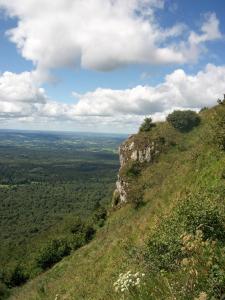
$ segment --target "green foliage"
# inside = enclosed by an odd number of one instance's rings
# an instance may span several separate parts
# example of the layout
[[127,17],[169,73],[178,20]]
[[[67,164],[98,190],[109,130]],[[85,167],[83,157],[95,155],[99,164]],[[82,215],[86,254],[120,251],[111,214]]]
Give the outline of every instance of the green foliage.
[[184,232],[194,233],[198,229],[202,229],[204,240],[209,239],[215,239],[222,243],[225,243],[225,216],[218,205],[208,200],[204,194],[199,194],[183,200],[176,208],[170,216],[165,219],[154,233],[149,240],[147,249],[146,258],[151,268],[155,268],[159,270],[172,270],[177,268],[177,259],[181,259],[183,255],[180,246],[180,235]]
[[7,275],[6,273],[4,280],[8,287],[12,287],[19,286],[25,283],[28,279],[29,278],[27,273],[23,266],[22,266],[18,264],[8,269]]
[[95,233],[95,229],[94,229],[92,221],[82,221],[79,217],[75,217],[77,218],[70,219],[63,229],[64,238],[56,238],[52,240],[46,242],[46,244],[40,249],[35,258],[37,267],[43,270],[50,268],[54,264],[59,261],[64,257],[70,254],[71,251],[79,248],[88,243],[93,237]]
[[[21,132],[17,133],[5,133],[0,131],[0,197],[1,201],[0,218],[0,269],[8,276],[4,280],[11,286],[19,285],[25,282],[19,269],[14,273],[12,265],[25,265],[27,275],[31,277],[36,276],[41,269],[34,266],[37,253],[42,244],[48,245],[53,240],[59,237],[67,241],[69,249],[76,250],[91,240],[97,228],[103,225],[105,221],[103,211],[92,218],[96,226],[87,223],[99,207],[107,206],[110,201],[119,164],[116,150],[122,139],[121,137],[99,136],[90,136],[71,134],[45,134]],[[72,233],[66,226],[70,216],[75,220],[79,214],[81,225],[80,232]],[[46,266],[61,258],[56,252],[54,257],[46,258]],[[10,276],[14,276],[12,283],[10,283]]]
[[93,215],[93,224],[95,224],[100,227],[102,227],[104,224],[107,217],[107,211],[104,207],[100,206],[96,209],[96,210]]
[[204,300],[209,299],[222,299],[225,291],[225,258],[224,249],[219,246],[215,240],[204,240],[202,230],[196,230],[196,232],[192,234],[184,233],[180,236],[180,242],[179,247],[182,257],[178,257],[176,261],[177,267],[176,271],[170,272],[166,271],[156,272],[152,270],[148,273],[148,277],[145,283],[142,287],[137,289],[135,294],[129,291],[129,296],[125,299],[130,299],[134,300],[138,299],[142,300],[167,299],[177,299],[181,300],[186,299]]
[[37,266],[44,270],[48,269],[49,268],[54,264],[59,261],[64,257],[70,254],[71,249],[69,246],[67,241],[62,239],[55,239],[51,241],[50,241],[43,246],[43,247],[36,258]]
[[92,223],[88,222],[82,222],[78,217],[71,226],[70,231],[72,235],[70,236],[69,237],[69,244],[71,248],[71,249],[75,250],[79,248],[89,242],[93,237],[95,233],[95,230]]
[[[111,213],[105,225],[99,231],[89,246],[82,248],[56,266],[19,289],[13,290],[13,298],[20,300],[51,299],[59,298],[84,299],[103,299],[116,300],[121,297],[115,291],[113,284],[121,273],[125,274],[129,269],[133,275],[138,271],[146,274],[144,284],[137,288],[133,294],[126,295],[126,299],[139,300],[171,299],[184,300],[221,299],[224,293],[225,279],[224,235],[225,195],[223,172],[225,159],[225,154],[216,147],[214,143],[210,143],[213,131],[208,129],[215,113],[214,109],[209,109],[201,114],[202,124],[187,135],[181,134],[166,122],[158,124],[151,133],[140,133],[136,138],[143,149],[153,137],[164,136],[166,145],[173,145],[156,158],[152,164],[146,164],[138,175],[128,177],[134,189],[131,195],[136,195],[132,200],[141,199],[145,205],[136,210],[129,204]],[[69,226],[66,230],[70,237],[76,236],[76,230],[70,231]]]
[[10,294],[9,290],[6,284],[0,281],[0,300],[3,300],[8,298]]
[[131,162],[126,164],[124,167],[124,175],[127,177],[136,177],[140,174],[142,169],[143,169],[143,166],[137,161],[131,161]]
[[175,214],[175,218],[180,222],[182,221],[184,225],[184,229],[189,232],[194,233],[197,228],[202,230],[204,239],[212,239],[220,241],[221,243],[225,243],[225,216],[221,206],[220,206],[209,198],[208,199],[208,195],[203,192],[202,194],[198,194],[187,199],[180,204],[176,209]]
[[193,129],[193,127],[195,127],[199,125],[201,120],[199,116],[196,112],[190,110],[182,111],[177,110],[172,113],[168,115],[167,120],[174,128],[182,132],[187,132]]
[[147,132],[152,131],[150,130],[156,126],[156,125],[157,124],[153,123],[151,118],[149,117],[147,118],[145,118],[139,129],[139,132]]
[[225,106],[223,105],[221,105],[215,109],[215,114],[213,115],[213,119],[211,124],[212,128],[213,136],[213,142],[217,145],[218,145],[220,149],[225,150]]
[[143,187],[134,183],[130,188],[128,194],[128,201],[132,204],[135,209],[137,209],[143,205],[144,203],[144,191]]

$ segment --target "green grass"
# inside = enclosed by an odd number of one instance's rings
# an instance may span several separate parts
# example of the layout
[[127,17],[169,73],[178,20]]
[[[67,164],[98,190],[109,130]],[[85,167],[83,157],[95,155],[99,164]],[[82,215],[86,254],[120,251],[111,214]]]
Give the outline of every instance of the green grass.
[[[119,299],[113,288],[113,284],[117,279],[120,272],[135,271],[147,270],[149,279],[152,275],[146,264],[146,260],[143,254],[146,252],[147,243],[157,232],[161,234],[165,232],[159,227],[172,217],[178,222],[178,216],[174,215],[177,208],[181,203],[185,203],[185,199],[189,197],[196,199],[199,194],[213,204],[218,202],[224,214],[224,202],[225,194],[223,188],[225,182],[221,175],[224,170],[225,162],[225,154],[216,147],[211,141],[211,129],[209,125],[211,119],[215,112],[215,108],[201,113],[202,121],[200,126],[185,134],[177,132],[166,123],[158,124],[153,134],[158,134],[169,137],[174,143],[152,164],[145,167],[140,175],[135,180],[135,184],[144,187],[144,205],[135,210],[130,204],[118,210],[112,210],[106,224],[97,233],[95,239],[85,246],[76,251],[49,270],[21,287],[13,290],[10,300],[22,300],[55,299],[56,294],[60,294],[58,299],[81,300],[102,300]],[[144,294],[140,299],[194,299],[180,295],[174,295],[170,289],[169,281],[174,280],[181,284],[183,280],[180,273],[172,272],[168,276],[165,282],[157,277],[152,277],[152,281],[146,285],[148,289],[157,289],[163,291],[162,295],[145,298]],[[167,234],[173,236],[172,231]],[[141,135],[137,137],[141,140]]]

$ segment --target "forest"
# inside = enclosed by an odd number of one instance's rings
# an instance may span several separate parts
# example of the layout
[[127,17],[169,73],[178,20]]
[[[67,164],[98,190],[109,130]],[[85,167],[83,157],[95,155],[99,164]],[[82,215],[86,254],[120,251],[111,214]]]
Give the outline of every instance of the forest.
[[[117,148],[125,136],[79,133],[71,133],[15,131],[0,131],[0,245],[1,284],[7,289],[21,284],[53,264],[64,256],[85,243],[91,238],[97,227],[102,225],[106,216],[106,209],[110,202],[119,165],[118,166]],[[59,242],[61,246],[63,240],[64,253],[59,255],[58,252],[40,263],[40,259],[43,255],[43,251],[52,252],[48,249],[53,245],[57,248]]]

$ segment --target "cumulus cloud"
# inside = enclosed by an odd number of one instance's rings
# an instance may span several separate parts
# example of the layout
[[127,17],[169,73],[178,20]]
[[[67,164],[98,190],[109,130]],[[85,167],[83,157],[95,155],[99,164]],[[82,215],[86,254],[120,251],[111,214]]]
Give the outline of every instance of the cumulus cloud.
[[9,39],[16,44],[23,57],[33,62],[37,67],[37,74],[45,81],[47,72],[54,68],[80,66],[84,68],[104,71],[109,70],[125,65],[135,63],[163,64],[172,63],[184,63],[191,60],[196,60],[201,50],[200,45],[207,41],[220,38],[219,23],[215,14],[209,14],[207,19],[202,26],[199,34],[191,32],[187,41],[174,43],[174,39],[183,33],[185,26],[181,24],[175,24],[170,28],[163,28],[156,22],[155,9],[163,9],[164,0],[56,0],[52,1],[48,0],[0,0],[0,8],[4,9],[11,17],[17,17],[19,21],[16,27],[8,31]]
[[33,74],[29,72],[25,72],[18,74],[13,73],[9,72],[5,72],[2,74],[0,74],[0,118],[17,118],[21,117],[28,116],[38,111],[39,107],[44,104],[47,100],[44,89],[37,86],[34,79]]
[[98,88],[94,91],[82,94],[74,93],[73,94],[77,101],[73,104],[66,104],[51,100],[45,95],[45,91],[34,84],[35,81],[32,73],[26,72],[19,74],[15,74],[7,72],[0,75],[0,118],[16,118],[26,121],[43,120],[50,123],[56,121],[69,121],[81,124],[85,124],[93,128],[97,124],[110,124],[119,127],[129,124],[135,127],[145,115],[152,115],[155,120],[161,120],[171,111],[175,109],[198,109],[204,106],[210,106],[216,103],[214,101],[224,93],[225,71],[225,66],[216,66],[209,63],[203,70],[194,75],[189,75],[183,69],[178,69],[166,76],[163,82],[155,86],[137,86],[133,88],[122,90],[118,90]]
[[135,127],[145,115],[152,115],[155,120],[161,120],[171,111],[175,109],[198,109],[204,106],[210,106],[216,103],[214,101],[224,93],[225,71],[225,66],[216,66],[209,63],[203,70],[194,75],[188,75],[183,69],[178,69],[166,76],[163,82],[155,86],[137,86],[133,88],[122,90],[116,90],[99,88],[94,91],[82,94],[74,93],[73,94],[77,101],[73,104],[66,104],[51,100],[45,95],[45,91],[34,84],[34,78],[32,73],[26,72],[19,74],[15,74],[7,72],[0,75],[0,118],[16,118],[25,121],[33,121],[38,119],[50,123],[56,121],[69,121],[96,128],[96,124],[110,124],[118,128],[129,125]]
[[69,113],[71,116],[76,115],[101,116],[128,115],[137,115],[156,114],[156,116],[160,114],[176,108],[191,108],[196,109],[206,105],[213,105],[216,99],[224,92],[225,72],[225,66],[217,66],[208,64],[204,70],[194,75],[188,75],[182,69],[178,69],[166,76],[164,82],[155,86],[138,86],[130,89],[122,90],[103,89],[99,88],[97,90],[83,94],[74,93],[74,96],[79,100],[77,104],[71,106]]

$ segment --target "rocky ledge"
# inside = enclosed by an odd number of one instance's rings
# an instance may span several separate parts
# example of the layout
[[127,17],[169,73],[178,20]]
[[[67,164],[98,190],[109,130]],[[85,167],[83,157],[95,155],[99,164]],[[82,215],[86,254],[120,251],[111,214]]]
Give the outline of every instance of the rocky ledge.
[[116,188],[114,192],[114,197],[113,205],[122,204],[128,202],[128,197],[129,183],[124,176],[121,175],[123,170],[129,162],[136,162],[141,164],[148,163],[152,163],[157,156],[162,152],[162,148],[165,144],[164,138],[157,138],[153,139],[147,134],[137,134],[129,137],[119,148],[120,169],[119,171],[118,178],[116,184]]

